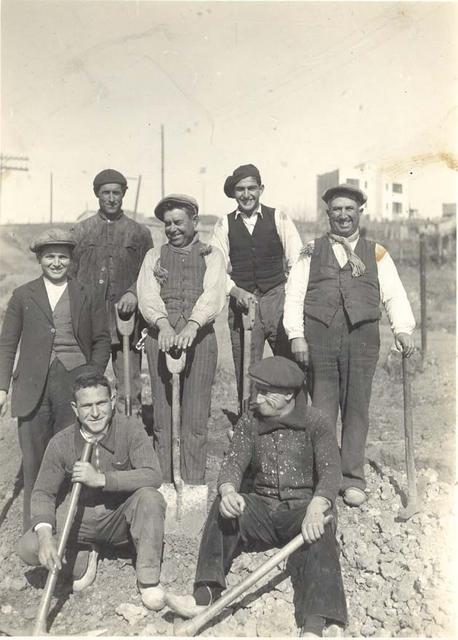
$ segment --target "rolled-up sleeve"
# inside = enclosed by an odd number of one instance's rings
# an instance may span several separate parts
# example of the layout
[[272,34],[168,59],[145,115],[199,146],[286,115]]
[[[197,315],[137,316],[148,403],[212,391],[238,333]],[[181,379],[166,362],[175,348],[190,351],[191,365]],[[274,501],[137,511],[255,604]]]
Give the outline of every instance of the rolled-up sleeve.
[[[386,311],[392,330],[395,335],[401,333],[413,334],[415,326],[415,319],[404,287],[400,278],[394,262],[388,252],[384,251],[383,255],[377,262],[379,284],[381,301]],[[379,252],[383,248],[378,245]]]
[[285,288],[285,297],[283,322],[286,333],[289,339],[300,337],[304,337],[304,302],[307,291],[310,269],[310,257],[306,256],[302,256],[293,266],[289,274]]
[[152,248],[146,254],[141,267],[137,281],[137,292],[139,309],[146,322],[150,325],[154,327],[159,319],[168,317],[165,304],[160,295],[160,286],[154,274],[154,268],[160,256],[159,250]]

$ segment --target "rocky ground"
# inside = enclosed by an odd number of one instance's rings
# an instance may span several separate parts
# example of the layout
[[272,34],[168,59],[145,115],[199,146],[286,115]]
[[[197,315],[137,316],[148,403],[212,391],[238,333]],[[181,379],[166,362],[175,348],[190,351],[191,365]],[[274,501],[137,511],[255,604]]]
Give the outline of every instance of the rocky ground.
[[[416,374],[412,382],[416,461],[420,511],[406,523],[397,517],[406,493],[402,408],[402,389],[399,358],[389,352],[392,342],[386,320],[382,325],[382,353],[374,381],[371,411],[371,426],[367,451],[368,502],[359,510],[349,508],[338,501],[338,536],[349,615],[345,637],[417,637],[453,637],[455,628],[454,529],[456,522],[453,506],[453,485],[455,477],[455,386],[454,363],[455,346],[453,317],[454,297],[450,280],[453,269],[436,268],[428,292],[430,302],[428,344],[428,354],[423,365],[418,361]],[[145,609],[136,590],[135,575],[129,548],[119,556],[109,554],[101,559],[95,584],[82,593],[73,594],[65,581],[59,581],[49,618],[51,635],[173,635],[174,616],[166,609],[156,614]],[[8,417],[0,423],[0,634],[31,632],[46,576],[42,569],[26,569],[14,553],[15,544],[20,534],[22,496],[14,482],[21,462],[14,421]],[[289,563],[284,563],[201,632],[207,636],[289,636],[297,634]],[[214,389],[210,422],[207,476],[211,500],[221,458],[228,445],[227,431],[236,412],[235,391],[224,317],[217,321],[220,357]],[[198,539],[167,537],[165,547],[162,580],[166,588],[185,594],[192,585]],[[232,585],[247,575],[273,553],[245,551],[235,561],[227,582]],[[407,266],[403,274],[418,318],[417,271]]]

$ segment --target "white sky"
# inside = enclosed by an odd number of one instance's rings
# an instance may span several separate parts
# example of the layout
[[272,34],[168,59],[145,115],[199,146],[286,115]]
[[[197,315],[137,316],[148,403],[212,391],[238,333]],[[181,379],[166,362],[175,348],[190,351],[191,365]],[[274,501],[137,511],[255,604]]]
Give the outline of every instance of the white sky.
[[[45,221],[49,215],[49,173],[54,175],[54,220],[72,220],[86,208],[97,208],[91,186],[94,175],[103,168],[114,167],[128,176],[143,174],[139,210],[150,216],[160,195],[160,124],[164,123],[166,140],[165,192],[181,191],[197,196],[204,213],[219,214],[231,210],[232,204],[222,193],[223,180],[237,165],[252,162],[259,166],[266,187],[264,202],[285,208],[295,217],[315,215],[316,174],[365,161],[393,168],[393,178],[410,172],[411,205],[426,216],[441,215],[441,203],[456,201],[456,173],[443,162],[456,152],[456,61],[457,8],[455,3],[405,2],[182,2],[2,0],[2,154],[29,156],[29,173],[9,172],[2,180],[1,222]],[[133,180],[124,203],[132,209],[136,185]]]

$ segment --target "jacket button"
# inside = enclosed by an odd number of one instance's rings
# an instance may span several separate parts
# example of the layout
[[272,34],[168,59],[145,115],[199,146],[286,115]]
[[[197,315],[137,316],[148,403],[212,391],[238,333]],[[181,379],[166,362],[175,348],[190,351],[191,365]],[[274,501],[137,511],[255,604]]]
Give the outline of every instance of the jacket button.
[[104,282],[104,280],[103,279],[99,279],[99,284],[103,284]]
[[55,328],[51,328],[50,331],[53,335],[54,334],[56,333],[56,329]]

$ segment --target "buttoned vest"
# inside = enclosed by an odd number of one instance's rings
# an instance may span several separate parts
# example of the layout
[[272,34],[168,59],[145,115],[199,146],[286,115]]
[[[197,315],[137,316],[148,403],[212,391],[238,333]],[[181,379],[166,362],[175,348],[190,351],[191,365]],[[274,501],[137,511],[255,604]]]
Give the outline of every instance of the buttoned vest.
[[160,258],[160,265],[167,270],[168,274],[166,280],[161,286],[161,297],[165,304],[170,324],[175,328],[181,318],[188,321],[197,300],[203,291],[203,280],[206,269],[206,264],[202,251],[206,246],[198,240],[189,251],[181,251],[166,244],[161,247]]
[[55,307],[53,313],[53,322],[55,330],[54,338],[51,357],[51,362],[57,357],[68,371],[78,366],[86,364],[86,358],[80,348],[74,334],[70,306],[70,298],[67,286]]
[[285,281],[284,256],[283,247],[276,228],[274,215],[275,209],[261,205],[262,218],[259,214],[252,235],[247,229],[240,214],[235,218],[235,212],[228,214],[228,225],[229,255],[232,268],[231,277],[237,286],[251,292],[257,289],[264,293]]
[[365,273],[358,277],[352,277],[351,268],[348,262],[341,268],[336,258],[331,244],[327,235],[315,240],[313,253],[311,259],[309,281],[304,306],[304,313],[319,320],[329,327],[339,306],[343,305],[350,321],[353,326],[363,322],[378,320],[380,316],[380,294],[374,242],[360,237],[354,250],[364,263],[366,267]]

